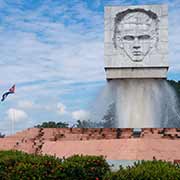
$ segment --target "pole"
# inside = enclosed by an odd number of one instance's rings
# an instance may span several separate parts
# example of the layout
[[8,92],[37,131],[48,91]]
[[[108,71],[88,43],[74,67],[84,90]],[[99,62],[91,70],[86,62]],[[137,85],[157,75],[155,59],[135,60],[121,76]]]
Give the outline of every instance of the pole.
[[15,111],[13,111],[13,115],[11,127],[12,128],[11,131],[12,131],[11,133],[13,136],[14,132],[14,127],[15,115]]

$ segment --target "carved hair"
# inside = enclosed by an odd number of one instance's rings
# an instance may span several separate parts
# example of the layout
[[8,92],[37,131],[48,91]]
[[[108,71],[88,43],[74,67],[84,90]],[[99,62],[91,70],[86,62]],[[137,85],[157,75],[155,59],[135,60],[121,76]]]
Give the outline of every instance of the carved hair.
[[115,18],[115,24],[120,23],[118,22],[122,21],[123,18],[128,14],[138,12],[144,13],[150,17],[148,18],[154,19],[152,20],[157,20],[158,18],[158,16],[153,12],[151,10],[147,11],[143,9],[139,8],[134,8],[136,9],[128,9],[124,11],[118,13]]

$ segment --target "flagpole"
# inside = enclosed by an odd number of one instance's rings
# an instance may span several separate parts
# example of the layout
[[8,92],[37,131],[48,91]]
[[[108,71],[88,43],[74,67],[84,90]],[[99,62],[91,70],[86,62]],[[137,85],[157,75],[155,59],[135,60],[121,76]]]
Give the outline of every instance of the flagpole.
[[[15,92],[15,83],[9,90],[2,95],[1,102],[5,100],[9,94],[14,94]],[[12,113],[12,117],[11,121],[12,119],[11,126],[11,130],[10,130],[12,134],[14,133],[14,129],[15,117],[15,111],[13,111]]]
[[13,133],[13,127],[14,115],[14,110],[12,114],[11,129],[11,136]]
[[14,127],[15,115],[15,111],[13,111],[13,112],[12,125],[11,123],[12,127],[11,126],[12,129],[12,136],[14,133]]

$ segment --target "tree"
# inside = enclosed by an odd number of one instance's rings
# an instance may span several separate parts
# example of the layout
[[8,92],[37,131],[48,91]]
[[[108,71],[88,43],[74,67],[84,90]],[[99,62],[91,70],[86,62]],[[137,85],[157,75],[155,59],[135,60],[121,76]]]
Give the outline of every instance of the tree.
[[79,128],[102,128],[103,127],[103,123],[101,122],[96,122],[89,120],[84,120],[80,121],[82,120],[77,120],[77,122],[76,127]]
[[57,122],[57,123],[53,121],[48,121],[50,122],[44,122],[40,125],[34,126],[37,128],[68,128],[69,124],[64,122]]
[[89,128],[90,126],[90,121],[89,120],[87,121],[84,120],[80,121],[82,120],[77,120],[77,122],[76,127],[79,128]]
[[177,94],[179,101],[180,99],[180,81],[177,82],[173,80],[168,80],[168,82],[173,88]]
[[103,127],[106,128],[110,128],[115,127],[115,103],[111,103],[108,108],[107,112],[106,113],[103,117],[102,119],[103,123]]
[[4,138],[5,136],[5,134],[2,134],[0,131],[0,138]]

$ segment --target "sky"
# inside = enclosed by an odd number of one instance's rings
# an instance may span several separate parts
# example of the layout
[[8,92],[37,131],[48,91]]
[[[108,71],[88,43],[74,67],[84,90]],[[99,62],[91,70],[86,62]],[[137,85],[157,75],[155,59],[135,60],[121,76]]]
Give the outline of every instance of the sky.
[[168,79],[172,79],[178,81],[180,77],[180,1],[178,0],[82,0],[1,0],[0,3],[0,83],[0,94],[4,93],[14,84],[16,84],[16,93],[8,97],[5,101],[0,103],[0,132],[10,134],[41,123],[47,121],[66,122],[72,125],[76,123],[77,119],[87,119],[89,116],[89,108],[103,88],[106,84],[104,68],[104,6],[111,5],[130,5],[153,4],[168,4],[169,8],[169,66]]

